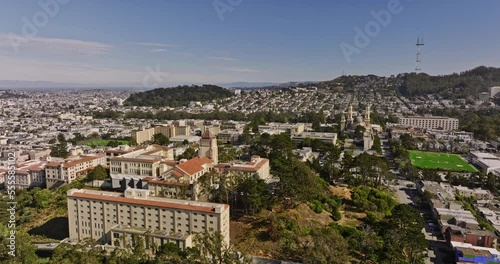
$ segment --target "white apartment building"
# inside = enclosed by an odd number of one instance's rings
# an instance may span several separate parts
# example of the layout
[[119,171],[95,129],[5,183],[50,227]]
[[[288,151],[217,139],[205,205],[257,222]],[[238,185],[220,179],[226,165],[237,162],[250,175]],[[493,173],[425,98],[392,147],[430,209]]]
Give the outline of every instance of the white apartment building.
[[270,123],[267,125],[259,125],[258,128],[259,133],[264,134],[262,133],[267,133],[271,135],[276,134],[285,133],[296,134],[300,134],[304,132],[305,128],[305,124],[303,123],[292,124],[284,123]]
[[51,162],[47,163],[45,167],[46,187],[50,189],[62,184],[71,182],[77,178],[86,174],[95,167],[99,165],[106,166],[106,156],[103,154],[96,155],[91,155],[83,156],[71,157],[67,159],[62,162]]
[[213,232],[221,232],[225,242],[229,245],[230,234],[229,217],[229,205],[222,204],[198,202],[157,197],[152,197],[149,190],[133,189],[128,188],[124,193],[77,189],[69,189],[67,197],[68,205],[69,239],[73,241],[80,241],[86,238],[91,238],[103,244],[122,247],[129,243],[132,235],[136,234],[145,238],[146,247],[157,246],[166,243],[175,243],[182,249],[192,246],[192,235],[196,233]]
[[458,119],[454,118],[443,117],[435,116],[412,116],[408,117],[403,117],[399,118],[399,124],[402,125],[411,126],[428,129],[454,130],[458,130],[459,123]]
[[320,141],[328,143],[336,144],[337,139],[337,135],[336,133],[316,132],[303,132],[303,133],[292,135],[291,137],[295,142],[299,143],[303,141],[307,138],[320,140]]

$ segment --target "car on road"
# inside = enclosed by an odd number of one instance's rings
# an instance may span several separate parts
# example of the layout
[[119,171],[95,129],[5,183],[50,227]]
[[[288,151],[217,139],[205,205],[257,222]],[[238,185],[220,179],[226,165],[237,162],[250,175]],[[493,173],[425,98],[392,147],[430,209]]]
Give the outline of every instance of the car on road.
[[48,243],[47,246],[53,247],[57,244],[54,243]]

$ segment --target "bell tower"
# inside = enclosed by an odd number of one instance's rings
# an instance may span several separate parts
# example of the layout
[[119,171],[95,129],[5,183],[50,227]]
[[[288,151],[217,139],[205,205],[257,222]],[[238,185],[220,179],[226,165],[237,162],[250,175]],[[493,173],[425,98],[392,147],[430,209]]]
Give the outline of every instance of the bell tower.
[[201,140],[200,141],[199,157],[207,157],[211,159],[212,159],[215,164],[218,164],[218,154],[217,139],[209,129],[206,129],[202,136]]

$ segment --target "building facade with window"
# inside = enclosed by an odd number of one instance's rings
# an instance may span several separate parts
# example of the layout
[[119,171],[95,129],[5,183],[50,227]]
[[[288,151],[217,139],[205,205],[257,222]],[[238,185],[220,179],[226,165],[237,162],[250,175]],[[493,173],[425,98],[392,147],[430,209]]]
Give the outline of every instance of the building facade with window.
[[225,242],[229,246],[229,205],[152,197],[149,190],[135,189],[129,189],[123,193],[76,189],[69,190],[67,197],[68,205],[69,239],[75,242],[87,238],[91,238],[102,244],[123,247],[127,246],[134,234],[143,237],[147,247],[154,245],[158,246],[165,243],[175,243],[182,249],[192,246],[192,235],[196,233],[213,232],[221,232]]
[[406,125],[411,126],[428,129],[452,130],[458,130],[459,124],[458,119],[454,118],[443,117],[437,116],[412,116],[408,117],[403,117],[399,118],[399,125]]

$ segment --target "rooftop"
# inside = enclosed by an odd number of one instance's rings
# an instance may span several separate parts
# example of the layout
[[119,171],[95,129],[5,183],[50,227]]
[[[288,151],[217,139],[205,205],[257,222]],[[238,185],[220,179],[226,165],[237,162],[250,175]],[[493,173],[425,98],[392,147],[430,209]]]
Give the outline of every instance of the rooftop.
[[[159,197],[145,196],[147,197],[140,197],[135,195],[131,197],[126,197],[123,193],[103,191],[99,191],[84,189],[72,189],[68,191],[68,198],[78,198],[102,201],[105,201],[121,203],[164,208],[206,212],[213,213],[220,212],[229,207],[229,205],[224,204],[201,202],[197,202],[185,200],[171,199]],[[127,191],[133,191],[136,189],[127,189]],[[136,190],[139,191],[148,191],[146,190]]]

